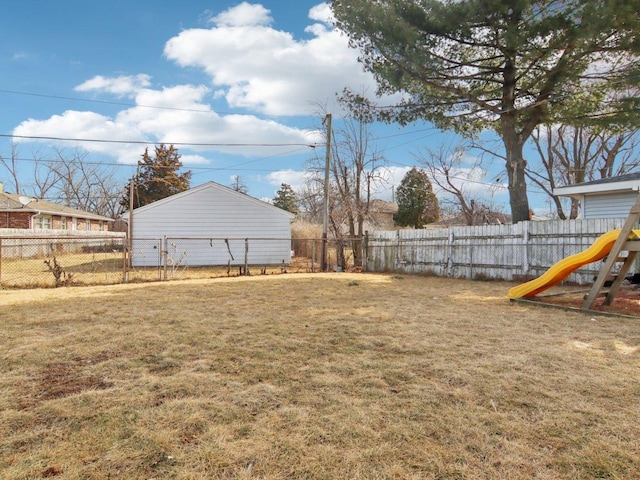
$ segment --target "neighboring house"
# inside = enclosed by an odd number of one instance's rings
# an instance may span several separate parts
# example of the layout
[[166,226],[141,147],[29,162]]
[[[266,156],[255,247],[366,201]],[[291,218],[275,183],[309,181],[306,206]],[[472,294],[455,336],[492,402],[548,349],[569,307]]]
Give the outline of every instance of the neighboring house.
[[[398,205],[392,202],[385,201],[380,199],[374,199],[369,202],[367,213],[364,217],[363,221],[362,232],[386,230],[393,230],[396,228],[393,216],[398,212]],[[349,236],[349,225],[345,220],[340,226],[340,233],[344,239]]]
[[[243,265],[246,251],[248,265],[289,265],[291,258],[291,222],[296,216],[272,205],[213,182],[209,182],[133,210],[132,215],[132,262],[134,266],[154,266],[162,264],[161,251],[166,245],[167,265],[183,264],[193,266],[216,265]],[[121,218],[128,220],[130,215],[127,211]]]
[[569,186],[554,188],[553,195],[571,197],[580,201],[581,209],[580,217],[585,219],[602,218],[612,218],[627,217],[638,196],[640,187],[640,172],[625,175],[576,184]]
[[394,215],[398,212],[398,204],[378,199],[371,200],[369,207],[369,219],[366,221],[365,230],[393,230],[395,227]]
[[0,182],[0,228],[39,230],[66,230],[99,232],[109,230],[110,218],[75,209],[40,199],[35,199],[21,195],[5,193]]

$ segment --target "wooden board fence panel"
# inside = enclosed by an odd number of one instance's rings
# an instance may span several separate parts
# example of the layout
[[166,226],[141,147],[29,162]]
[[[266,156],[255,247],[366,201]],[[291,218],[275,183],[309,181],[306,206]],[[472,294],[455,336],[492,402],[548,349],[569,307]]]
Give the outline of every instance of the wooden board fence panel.
[[[369,233],[366,240],[366,270],[375,272],[390,271],[429,274],[471,279],[476,278],[515,280],[537,277],[558,261],[586,249],[601,235],[624,224],[625,218],[610,219],[566,220],[531,222],[523,222],[513,225],[458,226],[447,228],[412,230],[378,231]],[[591,284],[600,267],[600,262],[586,266],[573,273],[566,281],[582,284]]]

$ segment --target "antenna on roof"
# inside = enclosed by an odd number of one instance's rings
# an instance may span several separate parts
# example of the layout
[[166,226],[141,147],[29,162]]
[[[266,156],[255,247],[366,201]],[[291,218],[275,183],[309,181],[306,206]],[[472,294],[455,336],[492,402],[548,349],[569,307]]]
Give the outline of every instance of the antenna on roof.
[[33,199],[32,199],[29,197],[24,196],[20,195],[18,199],[20,203],[24,206],[28,205]]

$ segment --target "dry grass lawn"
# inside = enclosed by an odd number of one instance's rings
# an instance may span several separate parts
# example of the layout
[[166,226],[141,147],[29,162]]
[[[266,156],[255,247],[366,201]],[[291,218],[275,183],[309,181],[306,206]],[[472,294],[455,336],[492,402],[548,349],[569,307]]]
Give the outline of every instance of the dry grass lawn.
[[473,282],[438,278],[343,273],[264,276],[162,283],[0,292],[0,479],[114,479],[562,479],[640,479],[640,320],[599,317],[509,302],[505,297],[510,284]]

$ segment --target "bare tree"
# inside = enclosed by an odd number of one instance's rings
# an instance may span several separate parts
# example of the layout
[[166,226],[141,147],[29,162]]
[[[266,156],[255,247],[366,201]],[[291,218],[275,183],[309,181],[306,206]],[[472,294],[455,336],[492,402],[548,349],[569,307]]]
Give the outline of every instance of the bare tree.
[[[382,168],[385,163],[383,156],[377,151],[372,141],[372,136],[364,117],[359,118],[355,114],[344,119],[339,127],[334,126],[332,134],[329,195],[329,225],[331,233],[337,241],[340,265],[344,265],[346,255],[341,247],[349,239],[354,265],[362,266],[362,240],[365,222],[370,217],[369,210],[374,189],[386,182]],[[321,220],[323,216],[323,194],[325,163],[325,158],[314,157],[310,162],[306,184],[298,194],[305,219]]]
[[21,194],[21,185],[18,174],[18,152],[17,145],[11,141],[11,149],[10,158],[6,158],[0,154],[0,164],[2,165],[9,175],[12,183],[9,188],[16,194]]
[[[9,189],[19,195],[27,195],[36,198],[42,199],[46,198],[48,194],[58,181],[57,175],[50,168],[49,160],[38,151],[33,151],[30,158],[19,158],[18,148],[16,144],[12,142],[10,158],[5,158],[0,155],[0,162],[11,178]],[[24,173],[29,169],[18,167],[21,162],[33,164],[32,177],[28,182],[29,175]]]
[[115,167],[108,167],[98,162],[91,162],[87,160],[87,153],[77,149],[70,154],[61,149],[55,149],[57,159],[48,162],[48,170],[55,175],[56,181],[52,189],[52,193],[56,201],[74,208],[114,218],[122,211],[119,203],[121,195],[121,184],[116,179]]
[[579,211],[579,201],[571,198],[568,217],[564,209],[561,200],[552,194],[555,188],[629,173],[639,167],[638,147],[640,143],[640,135],[637,130],[619,131],[561,125],[559,126],[542,126],[537,128],[532,136],[533,144],[538,155],[539,162],[527,167],[527,177],[548,195],[555,206],[559,219],[576,218]]
[[55,191],[60,179],[58,174],[55,169],[52,168],[51,160],[43,156],[41,156],[39,152],[32,153],[34,166],[33,169],[33,182],[28,188],[30,195],[36,198],[44,199],[49,197],[51,192]]
[[323,186],[319,175],[310,175],[307,179],[304,185],[296,191],[301,212],[300,217],[310,223],[321,224],[323,221]]
[[244,182],[239,175],[235,175],[231,177],[232,183],[229,187],[240,193],[247,194],[248,192],[248,188],[246,184]]
[[481,165],[481,159],[467,156],[470,146],[463,144],[452,146],[442,145],[435,149],[426,148],[419,151],[415,156],[428,173],[431,180],[445,195],[439,195],[439,201],[444,211],[455,212],[463,216],[467,225],[474,225],[487,223],[496,210],[491,201],[484,195],[479,194],[477,189],[472,189],[468,187],[477,183],[486,173]]

